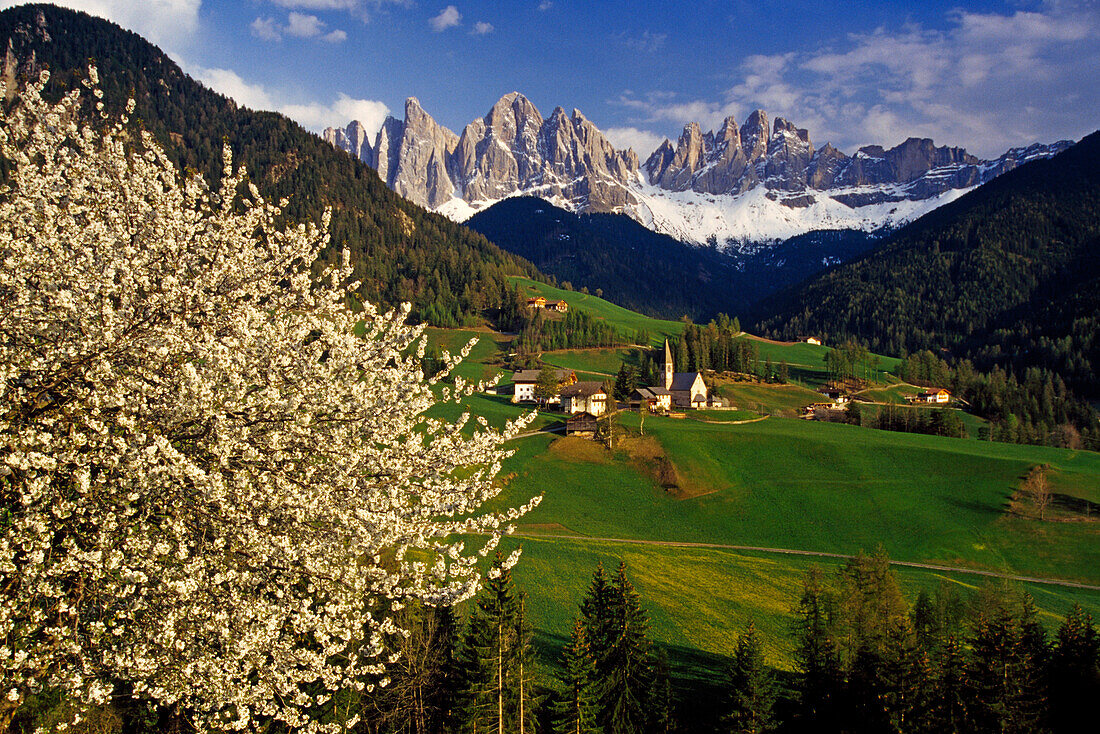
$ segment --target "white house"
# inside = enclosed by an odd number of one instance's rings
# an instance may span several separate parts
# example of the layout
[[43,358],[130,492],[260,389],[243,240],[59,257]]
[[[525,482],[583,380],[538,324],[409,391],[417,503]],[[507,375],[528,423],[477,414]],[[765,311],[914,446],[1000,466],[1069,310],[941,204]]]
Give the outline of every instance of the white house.
[[635,389],[630,398],[630,402],[638,404],[639,409],[646,408],[653,412],[659,412],[671,410],[671,392],[663,387],[655,386],[653,387],[642,387]]
[[937,390],[928,390],[922,393],[918,397],[918,401],[928,403],[939,403],[937,404],[948,403],[950,400],[950,393],[944,389]]
[[607,412],[608,393],[604,390],[602,383],[593,381],[580,381],[562,388],[560,398],[563,411],[569,413],[577,413],[586,412],[598,417]]
[[[535,388],[541,370],[521,370],[514,373],[513,377],[514,391],[512,399],[512,403],[525,402],[532,402],[536,401]],[[577,379],[574,370],[558,369],[556,373],[559,388],[577,383]],[[554,402],[560,399],[560,393],[551,398],[550,402]]]

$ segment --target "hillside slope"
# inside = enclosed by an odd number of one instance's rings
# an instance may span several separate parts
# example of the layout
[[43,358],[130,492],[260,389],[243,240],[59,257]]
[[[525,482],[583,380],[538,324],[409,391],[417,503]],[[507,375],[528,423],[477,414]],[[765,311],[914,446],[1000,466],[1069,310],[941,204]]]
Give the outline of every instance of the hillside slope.
[[905,227],[871,253],[847,265],[840,266],[767,301],[757,309],[758,329],[771,335],[823,334],[834,342],[851,336],[866,341],[875,350],[891,353],[947,349],[956,356],[972,358],[980,368],[999,365],[1019,374],[1031,366],[1059,374],[1069,386],[1092,398],[1100,394],[1096,371],[1100,366],[1100,184],[1100,133],[1094,133],[1055,158],[1028,163]]
[[27,5],[0,12],[0,42],[6,43],[5,77],[10,79],[46,68],[52,70],[48,93],[57,94],[69,88],[84,74],[90,58],[97,63],[108,108],[118,111],[132,95],[137,103],[135,117],[156,136],[176,164],[198,170],[212,183],[220,177],[222,141],[228,141],[238,163],[243,163],[265,196],[290,199],[287,215],[290,220],[319,219],[325,207],[333,207],[333,252],[346,246],[353,252],[363,297],[388,305],[411,300],[415,315],[439,325],[455,325],[470,321],[501,297],[506,274],[536,275],[531,265],[494,247],[485,238],[409,202],[389,190],[370,167],[343,154],[281,114],[249,111],[191,79],[166,55],[144,39],[105,20],[49,5]]
[[685,314],[702,322],[722,312],[732,315],[745,313],[760,299],[822,270],[826,265],[846,261],[872,247],[876,239],[862,231],[811,232],[763,249],[725,252],[684,243],[669,236],[653,232],[624,214],[576,214],[534,197],[513,197],[502,201],[472,216],[465,224],[505,250],[531,261],[543,272],[578,288],[601,289],[609,300],[630,309],[661,318],[678,318]]

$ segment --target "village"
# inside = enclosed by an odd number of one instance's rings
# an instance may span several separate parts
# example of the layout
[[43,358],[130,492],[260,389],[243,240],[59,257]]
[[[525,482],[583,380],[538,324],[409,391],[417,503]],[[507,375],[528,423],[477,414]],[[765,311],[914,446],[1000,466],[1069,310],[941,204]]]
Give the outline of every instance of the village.
[[[684,411],[707,410],[735,410],[728,400],[714,393],[705,381],[703,372],[675,372],[671,344],[665,339],[660,384],[634,387],[624,400],[616,400],[609,380],[579,380],[575,370],[550,366],[539,369],[520,369],[512,375],[511,402],[533,404],[547,410],[559,411],[567,416],[563,426],[565,435],[594,436],[600,433],[600,420],[621,410],[675,417],[687,417]],[[834,381],[817,389],[821,399],[802,407],[798,415],[805,420],[844,421],[852,415],[848,407],[853,403],[871,403],[875,401],[854,394],[861,387],[854,383]],[[946,406],[953,400],[950,391],[932,387],[914,395],[903,396],[906,404]],[[565,301],[536,296],[526,299],[527,309],[548,311],[555,315],[567,313],[569,308]],[[798,340],[811,345],[822,346],[822,338],[806,335]]]

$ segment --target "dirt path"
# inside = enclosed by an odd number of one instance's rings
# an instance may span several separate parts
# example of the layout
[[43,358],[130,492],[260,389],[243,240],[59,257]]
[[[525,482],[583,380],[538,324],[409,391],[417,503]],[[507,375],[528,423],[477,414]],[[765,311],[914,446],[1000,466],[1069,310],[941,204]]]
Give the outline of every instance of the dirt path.
[[[616,543],[677,548],[700,548],[758,552],[848,560],[855,557],[847,554],[817,551],[697,542],[664,541],[551,534],[526,534],[519,532],[512,537],[527,537],[533,539],[556,539]],[[1100,585],[1095,585],[1069,581],[1018,575],[966,568],[924,563],[891,560],[889,564],[896,566],[954,573],[977,575],[986,577],[1096,591],[1100,591]]]
[[696,422],[704,424],[725,425],[741,425],[759,422],[765,420],[770,416],[765,415],[756,418],[730,421],[720,421],[694,418],[690,418]]

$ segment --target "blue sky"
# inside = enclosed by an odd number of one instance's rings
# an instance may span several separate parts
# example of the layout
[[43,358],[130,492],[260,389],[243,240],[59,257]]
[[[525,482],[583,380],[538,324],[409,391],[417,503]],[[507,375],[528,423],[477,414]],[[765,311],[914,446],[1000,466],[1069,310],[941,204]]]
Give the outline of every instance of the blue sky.
[[910,136],[923,136],[991,157],[1012,146],[1082,136],[1100,127],[1100,9],[1095,1],[915,2],[795,1],[659,2],[579,0],[520,0],[432,2],[421,0],[64,0],[60,3],[109,18],[155,41],[194,76],[245,105],[284,112],[314,131],[357,118],[375,129],[388,112],[401,117],[406,96],[415,96],[440,123],[458,132],[505,93],[518,89],[546,115],[556,106],[580,109],[621,147],[632,145],[644,157],[666,136],[675,139],[686,122],[697,121],[709,130],[730,113],[740,122],[757,106],[809,129],[815,146],[828,141],[849,152],[866,143],[893,145]]

